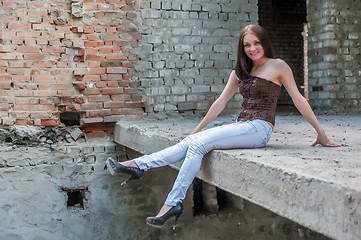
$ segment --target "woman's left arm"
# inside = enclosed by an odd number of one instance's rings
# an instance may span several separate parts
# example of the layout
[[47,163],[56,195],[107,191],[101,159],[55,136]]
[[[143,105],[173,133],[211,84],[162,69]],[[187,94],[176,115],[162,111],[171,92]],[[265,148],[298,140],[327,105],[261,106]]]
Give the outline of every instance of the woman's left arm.
[[334,143],[329,140],[323,128],[317,119],[314,113],[307,100],[303,97],[299,91],[295,82],[293,74],[291,68],[282,60],[278,60],[278,70],[280,71],[279,78],[280,82],[284,85],[292,100],[296,107],[303,116],[314,128],[318,134],[317,140],[310,146],[315,146],[319,144],[326,147],[339,147],[340,145]]

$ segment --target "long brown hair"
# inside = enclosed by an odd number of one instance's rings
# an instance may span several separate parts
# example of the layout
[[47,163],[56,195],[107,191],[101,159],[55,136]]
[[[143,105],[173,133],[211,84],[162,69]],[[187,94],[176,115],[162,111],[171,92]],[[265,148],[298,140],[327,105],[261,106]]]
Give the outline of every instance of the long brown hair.
[[271,44],[271,42],[267,32],[264,28],[258,25],[248,25],[241,31],[239,40],[237,58],[236,66],[234,68],[236,74],[239,79],[243,79],[250,76],[250,73],[253,67],[253,61],[245,54],[243,41],[246,34],[251,33],[253,34],[259,39],[262,46],[263,47],[265,56],[269,58],[274,58],[273,51]]

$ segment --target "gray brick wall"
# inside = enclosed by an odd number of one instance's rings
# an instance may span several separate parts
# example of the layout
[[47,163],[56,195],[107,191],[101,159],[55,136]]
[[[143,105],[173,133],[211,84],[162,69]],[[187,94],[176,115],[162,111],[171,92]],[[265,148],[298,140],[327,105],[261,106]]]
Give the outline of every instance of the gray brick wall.
[[[137,72],[135,80],[140,82],[140,88],[144,101],[148,106],[147,111],[161,112],[180,111],[206,111],[211,103],[219,96],[227,81],[230,72],[235,63],[239,33],[244,26],[258,21],[258,13],[257,1],[245,0],[181,0],[164,1],[154,0],[145,0],[138,3],[140,12],[136,21],[142,38],[139,43],[140,47],[134,50],[139,60],[135,64]],[[240,97],[236,95],[228,104],[228,109],[240,109]]]
[[348,0],[341,1],[333,0],[322,0],[320,1],[308,1],[309,49],[309,96],[311,104],[319,111],[325,111],[337,113],[360,113],[361,97],[361,88],[359,87],[361,82],[361,56],[360,52],[361,30],[361,5],[360,1]]

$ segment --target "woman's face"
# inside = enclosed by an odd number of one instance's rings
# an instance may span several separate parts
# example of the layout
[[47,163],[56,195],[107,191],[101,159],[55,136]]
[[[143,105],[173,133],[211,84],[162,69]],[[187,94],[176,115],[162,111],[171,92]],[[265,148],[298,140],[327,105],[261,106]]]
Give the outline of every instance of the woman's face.
[[252,61],[256,61],[264,57],[264,50],[260,41],[257,36],[252,33],[247,33],[244,37],[243,42],[244,50],[246,54]]

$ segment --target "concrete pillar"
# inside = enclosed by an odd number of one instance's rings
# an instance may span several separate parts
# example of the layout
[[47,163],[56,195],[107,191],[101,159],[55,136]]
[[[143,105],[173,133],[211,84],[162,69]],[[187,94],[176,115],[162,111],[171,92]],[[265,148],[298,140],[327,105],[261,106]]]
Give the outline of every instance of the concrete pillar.
[[216,186],[209,184],[205,182],[202,182],[202,194],[203,198],[204,206],[207,210],[213,213],[214,213],[218,212],[219,208],[217,199],[217,195]]
[[358,14],[361,9],[361,5],[360,1],[346,0],[342,1],[330,0],[323,0],[319,1],[308,1],[308,25],[309,29],[308,40],[309,52],[308,50],[309,66],[309,95],[310,103],[315,107],[316,111],[326,111],[334,113],[360,113],[361,95],[361,90],[359,87],[361,80],[361,71],[359,70],[361,66],[360,42],[361,34],[361,16]]

